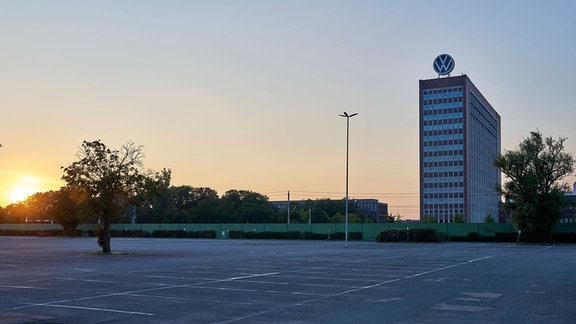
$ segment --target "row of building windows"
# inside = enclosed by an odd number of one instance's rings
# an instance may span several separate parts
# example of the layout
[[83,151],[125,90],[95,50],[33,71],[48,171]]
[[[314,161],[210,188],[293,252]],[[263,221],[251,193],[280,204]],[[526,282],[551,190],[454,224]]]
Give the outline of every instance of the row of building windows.
[[423,124],[424,127],[431,125],[444,125],[460,123],[460,125],[463,125],[463,118],[461,117],[459,118],[450,118],[438,119],[430,120],[424,119]]
[[459,138],[461,139],[453,139],[435,140],[423,141],[424,146],[440,146],[445,145],[443,146],[449,145],[453,145],[458,144],[463,145],[464,143],[463,138]]
[[438,146],[426,145],[424,147],[424,152],[431,152],[438,151],[438,152],[442,151],[459,150],[463,150],[463,144],[454,144],[452,145],[436,145]]
[[428,136],[424,137],[421,138],[423,142],[430,141],[436,141],[453,140],[457,140],[464,139],[464,135],[462,134],[454,134],[454,131],[453,134],[445,135]]
[[[438,173],[438,175],[434,178],[438,178],[445,177],[443,178],[450,177],[448,178],[463,176],[463,175],[464,174],[460,175],[461,170],[463,173],[463,167],[459,167],[458,166],[454,167],[449,167],[443,168],[445,167],[429,168],[424,168],[423,173],[423,175],[431,177],[435,176],[434,175],[434,173]],[[425,181],[427,180],[429,179],[425,179]],[[450,180],[448,181],[452,181],[454,180]],[[430,182],[432,181],[428,181],[426,182]]]
[[459,134],[463,134],[463,128],[457,128],[455,129],[451,129],[431,130],[424,130],[423,132],[423,136],[433,136],[444,135]]
[[442,208],[443,206],[447,206],[444,208],[463,208],[464,204],[462,203],[425,203],[424,205],[424,209],[429,209]]
[[446,88],[430,89],[426,91],[423,91],[423,99],[425,100],[438,99],[458,97],[462,97],[463,95],[462,87],[455,87],[451,88]]
[[438,131],[440,132],[446,130],[446,131],[453,130],[452,133],[457,133],[456,130],[461,129],[463,129],[463,123],[447,123],[445,124],[429,125],[425,125],[422,127],[424,132],[429,131]]
[[431,152],[425,151],[423,153],[423,157],[434,156],[455,156],[460,155],[461,157],[464,153],[464,150],[460,149],[462,150],[455,150],[435,151]]
[[447,104],[459,102],[462,102],[463,100],[464,99],[460,96],[461,97],[449,98],[438,99],[428,100],[424,100],[423,103],[425,105],[430,105]]
[[441,114],[444,110],[445,109],[453,109],[451,110],[459,109],[463,109],[464,105],[464,102],[460,101],[449,101],[451,102],[446,102],[434,103],[428,102],[424,105],[423,103],[422,108],[424,112],[436,111],[437,114]]
[[459,187],[463,188],[464,186],[464,182],[462,181],[458,181],[454,182],[439,182],[429,183],[425,182],[423,185],[424,188],[455,188]]
[[[424,209],[424,215],[448,215],[452,216],[456,214],[458,214],[462,215],[464,207],[456,206],[451,207],[454,208],[460,208],[458,209],[447,210],[431,209]],[[437,208],[451,208],[449,207],[444,207],[440,206]],[[461,205],[463,204],[458,204]]]
[[428,106],[424,107],[424,116],[439,116],[458,113],[462,113],[464,112],[464,108],[463,107],[453,108],[449,107],[445,108],[441,107],[435,108],[430,107],[432,106]]
[[[448,199],[452,198],[452,199],[456,198],[460,198],[460,201],[464,201],[464,193],[462,192],[444,192],[446,193],[434,194],[424,194],[424,199]],[[424,204],[428,203],[432,203],[429,201]]]
[[460,176],[458,177],[463,177],[463,171],[445,171],[441,172],[426,172],[424,173],[424,177],[431,177],[435,178],[444,177],[455,177]]
[[446,167],[459,166],[463,166],[463,160],[449,160],[445,161],[427,161],[423,162],[423,164],[424,168],[433,167]]

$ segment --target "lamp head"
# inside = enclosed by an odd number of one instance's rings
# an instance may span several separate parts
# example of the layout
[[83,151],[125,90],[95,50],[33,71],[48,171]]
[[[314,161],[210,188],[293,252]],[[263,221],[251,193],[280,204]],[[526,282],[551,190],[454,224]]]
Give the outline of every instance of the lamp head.
[[358,114],[359,113],[354,113],[349,115],[347,112],[342,112],[344,113],[339,115],[339,116],[349,118],[354,116]]

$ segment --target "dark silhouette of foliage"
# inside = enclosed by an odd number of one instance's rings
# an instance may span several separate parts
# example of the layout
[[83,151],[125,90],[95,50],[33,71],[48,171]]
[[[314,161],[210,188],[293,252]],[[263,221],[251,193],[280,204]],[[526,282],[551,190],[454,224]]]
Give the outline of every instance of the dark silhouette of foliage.
[[546,242],[551,241],[551,234],[554,226],[563,215],[562,208],[565,200],[564,192],[568,190],[568,184],[558,182],[574,171],[574,159],[571,154],[564,151],[565,138],[554,139],[550,137],[544,138],[540,132],[531,132],[530,137],[523,140],[516,150],[507,151],[502,155],[497,156],[494,161],[494,165],[510,179],[503,187],[497,189],[506,197],[507,205],[511,212],[511,219],[521,232],[519,239],[526,242]]
[[120,216],[123,209],[128,205],[137,203],[137,197],[143,195],[150,182],[165,180],[166,171],[156,174],[142,170],[143,147],[130,142],[124,145],[119,149],[109,149],[99,140],[92,142],[84,141],[78,155],[79,160],[66,167],[62,167],[64,174],[61,178],[67,182],[68,186],[82,188],[88,195],[87,208],[101,219],[102,225],[102,237],[100,241],[103,253],[111,253],[110,240],[110,224]]

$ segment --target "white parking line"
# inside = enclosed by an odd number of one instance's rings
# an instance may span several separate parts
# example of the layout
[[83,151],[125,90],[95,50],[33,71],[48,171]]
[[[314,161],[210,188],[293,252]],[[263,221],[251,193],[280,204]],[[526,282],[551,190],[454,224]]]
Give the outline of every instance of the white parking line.
[[485,256],[487,257],[483,257],[475,259],[474,259],[456,264],[443,267],[419,273],[409,276],[403,277],[406,279],[410,279],[416,277],[425,275],[436,272],[442,271],[448,269],[457,267],[486,259],[491,258],[491,256]]
[[[107,294],[70,299],[44,303],[27,304],[23,306],[15,307],[9,310],[16,310],[39,306],[46,307],[55,307],[77,309],[81,309],[97,311],[123,313],[137,315],[144,315],[151,316],[156,314],[142,312],[126,311],[121,310],[97,308],[77,306],[67,305],[61,305],[65,303],[70,303],[87,300],[120,296],[132,295],[137,293],[164,290],[174,288],[182,288],[191,287],[213,283],[223,282],[227,282],[249,278],[254,278],[278,274],[278,272],[272,272],[268,273],[261,273],[243,276],[220,279],[204,282],[191,284],[164,286],[146,289]],[[16,286],[11,288],[34,289],[34,287]],[[226,290],[226,288],[218,288],[222,290]]]
[[121,313],[123,314],[138,315],[153,316],[157,314],[140,312],[128,311],[113,309],[98,308],[68,305],[48,304],[35,304],[31,306],[42,306],[47,307],[66,308],[75,309],[88,310],[106,312]]

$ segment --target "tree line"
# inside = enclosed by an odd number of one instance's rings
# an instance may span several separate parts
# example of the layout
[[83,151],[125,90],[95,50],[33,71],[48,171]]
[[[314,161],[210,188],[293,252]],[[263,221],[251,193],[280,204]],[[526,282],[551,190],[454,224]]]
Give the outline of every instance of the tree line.
[[[283,212],[270,203],[267,196],[247,190],[230,190],[220,197],[215,190],[208,188],[199,188],[188,186],[170,186],[171,170],[165,169],[159,171],[145,170],[143,164],[143,147],[128,142],[118,149],[111,149],[99,140],[83,142],[77,154],[78,160],[65,167],[61,167],[63,174],[62,178],[67,184],[59,190],[34,194],[23,201],[0,209],[0,223],[19,223],[34,221],[48,221],[60,224],[67,235],[74,235],[76,227],[82,223],[96,223],[101,225],[98,242],[104,253],[110,253],[110,226],[112,222],[131,222],[134,216],[135,222],[172,223],[265,223],[285,222],[288,218],[288,210]],[[308,209],[308,215],[313,213],[312,222],[344,222],[343,214],[345,209],[344,200],[333,200],[325,199],[298,205]],[[349,211],[349,222],[372,222],[368,217],[358,213],[353,203]],[[309,219],[302,210],[294,209],[294,216],[290,218],[292,223],[302,222]]]
[[[128,205],[121,209],[113,220],[120,223],[157,223],[287,223],[288,210],[275,207],[265,195],[247,190],[229,190],[220,197],[216,190],[206,187],[197,187],[182,185],[157,189],[157,195],[148,200],[142,197],[135,199],[145,203]],[[99,215],[89,212],[87,194],[64,187],[56,191],[40,192],[32,195],[23,201],[0,208],[0,223],[52,222],[64,225],[69,223],[73,226],[83,223],[97,223]],[[322,199],[293,202],[290,217],[290,223],[344,223],[345,200]],[[349,223],[365,223],[373,221],[359,211],[352,200],[349,200]]]
[[[279,223],[288,222],[288,211],[276,208],[264,195],[247,190],[230,190],[220,197],[215,190],[209,188],[185,186],[170,186],[171,170],[165,169],[157,172],[143,169],[143,149],[130,141],[118,149],[111,149],[98,140],[92,142],[84,141],[77,155],[78,160],[61,169],[66,186],[57,191],[34,194],[24,201],[0,209],[0,223],[19,223],[32,220],[44,220],[53,221],[63,226],[66,233],[73,233],[77,225],[84,222],[96,222],[103,225],[99,242],[105,254],[110,252],[110,222],[131,222],[134,215],[137,223]],[[504,185],[494,187],[506,200],[506,206],[510,211],[512,223],[521,231],[523,241],[538,242],[550,241],[552,229],[562,216],[562,209],[566,202],[564,195],[569,187],[560,181],[574,172],[575,160],[570,153],[565,152],[564,138],[545,137],[537,130],[522,141],[516,150],[509,150],[495,157],[493,163],[509,180]],[[313,222],[317,223],[344,222],[345,200],[322,200],[299,202],[294,210],[290,210],[291,223]],[[358,211],[353,202],[349,209],[349,222],[372,222]],[[387,220],[394,221],[394,216],[390,215]]]

